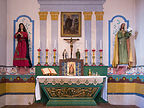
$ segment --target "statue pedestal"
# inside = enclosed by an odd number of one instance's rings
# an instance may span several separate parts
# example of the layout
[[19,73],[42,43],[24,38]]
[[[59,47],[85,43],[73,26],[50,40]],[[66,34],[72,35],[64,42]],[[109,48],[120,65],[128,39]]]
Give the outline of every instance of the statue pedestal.
[[30,72],[30,68],[19,67],[18,71],[17,69],[18,74],[23,75],[31,73]]
[[115,74],[121,75],[126,73],[126,72],[128,65],[118,65],[116,69],[115,67],[114,70],[113,70]]

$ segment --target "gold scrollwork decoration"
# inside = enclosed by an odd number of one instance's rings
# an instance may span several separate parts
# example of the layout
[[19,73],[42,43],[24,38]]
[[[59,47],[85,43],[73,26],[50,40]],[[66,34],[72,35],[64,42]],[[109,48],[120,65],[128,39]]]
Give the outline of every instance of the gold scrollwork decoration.
[[98,91],[99,87],[46,87],[45,89],[50,96],[54,98],[59,98],[57,97],[66,98],[75,98],[73,97],[77,98],[82,97],[80,98],[85,97],[93,97],[94,94]]

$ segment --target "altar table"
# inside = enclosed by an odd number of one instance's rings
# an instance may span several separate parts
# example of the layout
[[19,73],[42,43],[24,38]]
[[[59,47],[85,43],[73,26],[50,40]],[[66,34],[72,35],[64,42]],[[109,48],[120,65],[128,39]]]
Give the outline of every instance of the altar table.
[[96,97],[100,94],[102,98],[106,101],[107,101],[107,77],[105,76],[37,76],[36,80],[35,95],[36,101],[41,100],[41,90],[43,90],[48,99],[47,106],[95,106],[96,104]]

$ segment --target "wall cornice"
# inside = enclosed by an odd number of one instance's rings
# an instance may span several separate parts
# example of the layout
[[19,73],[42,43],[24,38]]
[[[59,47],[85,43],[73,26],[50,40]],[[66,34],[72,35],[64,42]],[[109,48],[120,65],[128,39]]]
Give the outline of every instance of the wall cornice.
[[40,11],[103,11],[103,5],[106,0],[38,0],[38,2],[40,5]]

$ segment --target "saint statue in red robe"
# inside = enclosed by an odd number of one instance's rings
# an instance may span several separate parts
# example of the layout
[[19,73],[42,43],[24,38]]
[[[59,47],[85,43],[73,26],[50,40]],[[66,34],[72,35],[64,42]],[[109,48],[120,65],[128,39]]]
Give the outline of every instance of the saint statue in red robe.
[[29,49],[28,38],[28,34],[26,29],[23,23],[21,23],[20,22],[18,31],[14,36],[14,38],[17,39],[18,43],[16,48],[13,61],[13,65],[16,66],[20,66],[18,67],[22,66],[26,67],[30,67],[32,66],[29,54]]

